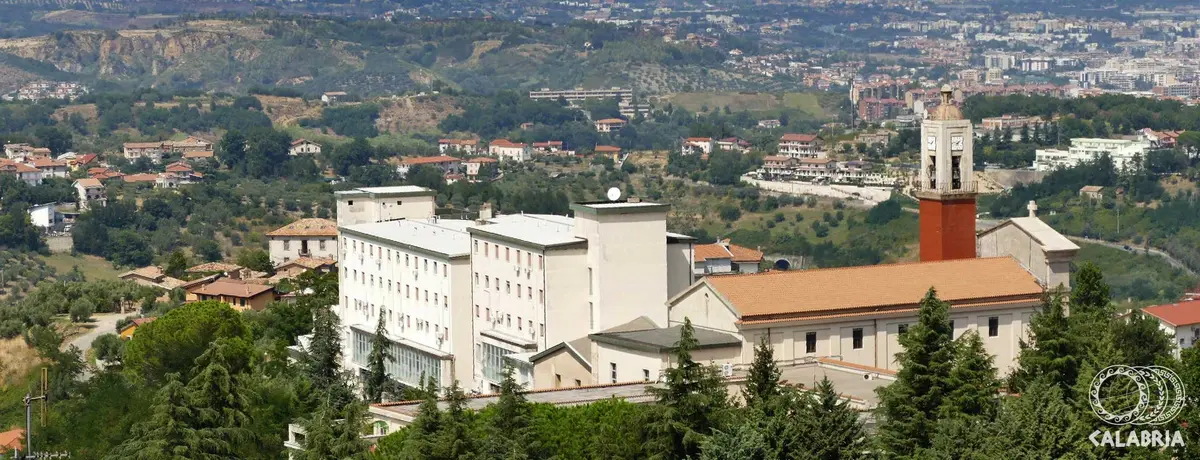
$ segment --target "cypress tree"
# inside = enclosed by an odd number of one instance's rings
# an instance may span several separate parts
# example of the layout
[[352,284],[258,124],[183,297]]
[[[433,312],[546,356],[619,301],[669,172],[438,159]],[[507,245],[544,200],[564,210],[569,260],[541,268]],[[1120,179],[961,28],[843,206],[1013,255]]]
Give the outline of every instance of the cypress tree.
[[949,304],[938,299],[934,289],[930,288],[920,305],[917,323],[898,339],[904,350],[896,355],[900,370],[894,383],[876,390],[880,400],[878,414],[880,418],[878,438],[884,451],[893,456],[911,456],[920,448],[928,447],[945,396],[949,389],[949,376],[953,366],[954,358],[948,314]]
[[1088,313],[1110,313],[1109,307],[1111,300],[1109,285],[1104,281],[1103,275],[1098,266],[1091,262],[1085,262],[1080,268],[1076,275],[1076,279],[1073,285],[1070,300],[1070,311],[1072,316]]
[[325,394],[320,405],[310,418],[302,424],[305,430],[304,450],[294,455],[297,460],[316,460],[365,458],[369,447],[361,437],[366,419],[365,405],[356,402],[337,407],[333,395]]
[[483,451],[488,458],[501,458],[513,460],[531,458],[531,453],[536,451],[536,440],[531,430],[532,406],[526,399],[522,387],[515,381],[514,370],[511,366],[506,366],[500,388],[500,396],[497,402],[490,407],[490,421],[487,427],[487,434],[484,438],[484,446]]
[[187,386],[196,416],[196,428],[213,429],[223,437],[234,441],[239,444],[249,441],[253,435],[248,429],[251,421],[245,412],[252,406],[243,392],[247,382],[244,373],[250,366],[251,345],[240,339],[220,339],[197,359],[197,371],[192,372],[195,376]]
[[414,394],[419,393],[424,397],[418,409],[418,414],[413,421],[405,430],[405,439],[403,449],[403,458],[416,458],[425,459],[430,458],[434,455],[435,437],[441,429],[443,415],[438,405],[438,390],[435,382],[431,379],[426,380],[423,375],[422,380],[425,385],[421,391],[413,390]]
[[1018,367],[1010,379],[1009,388],[1017,392],[1023,392],[1027,384],[1034,379],[1042,378],[1057,386],[1068,396],[1074,393],[1072,389],[1078,377],[1082,348],[1076,337],[1072,333],[1063,304],[1063,293],[1061,289],[1055,289],[1043,297],[1041,310],[1032,317],[1029,327],[1030,344],[1022,340],[1020,344],[1021,350],[1017,360]]
[[473,421],[473,414],[465,407],[466,397],[456,380],[452,385],[446,391],[446,397],[447,407],[441,418],[441,426],[437,433],[434,448],[434,454],[429,458],[433,460],[468,460],[478,457],[478,447],[471,432]]
[[387,390],[389,381],[386,370],[386,362],[393,360],[389,352],[390,343],[386,338],[385,316],[381,310],[372,342],[372,349],[368,359],[368,373],[364,387],[365,398],[372,403],[382,402],[384,394]]
[[747,406],[758,406],[767,402],[780,393],[779,382],[781,372],[774,360],[772,350],[768,338],[764,335],[754,350],[754,360],[748,372],[746,385],[742,392]]
[[958,339],[955,348],[956,354],[949,378],[949,391],[942,406],[942,418],[956,417],[979,418],[990,421],[995,415],[1000,383],[996,376],[996,370],[993,364],[993,357],[987,353],[980,335],[975,331],[969,331]]
[[654,447],[659,457],[666,459],[694,458],[700,455],[702,443],[714,430],[722,426],[729,404],[728,393],[716,367],[703,365],[693,360],[690,352],[698,346],[690,319],[685,319],[679,340],[675,346],[675,366],[665,371],[665,386],[661,388],[651,387],[648,391],[655,397],[662,410],[659,421],[650,426],[656,436],[657,443]]
[[1010,397],[1003,401],[995,422],[989,429],[989,434],[983,439],[985,458],[1022,458],[1053,459],[1069,457],[1074,445],[1081,440],[1073,436],[1072,431],[1079,417],[1092,417],[1090,413],[1080,412],[1067,401],[1058,383],[1046,378],[1037,378],[1027,383],[1020,397]]
[[200,459],[209,460],[235,458],[233,445],[216,430],[198,427],[200,423],[198,415],[188,392],[177,374],[169,374],[165,385],[157,392],[150,417],[135,427],[131,436],[104,458],[113,460],[133,458],[147,460]]

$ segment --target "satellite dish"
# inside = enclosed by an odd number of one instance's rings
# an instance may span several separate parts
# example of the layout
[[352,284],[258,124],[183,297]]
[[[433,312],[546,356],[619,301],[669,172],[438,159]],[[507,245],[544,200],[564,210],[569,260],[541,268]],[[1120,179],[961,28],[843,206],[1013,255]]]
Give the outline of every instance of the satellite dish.
[[790,266],[790,262],[785,259],[778,259],[773,265],[774,269],[781,271],[785,271],[789,270]]
[[606,195],[609,201],[616,201],[620,199],[621,193],[620,189],[616,187],[612,187],[607,191]]

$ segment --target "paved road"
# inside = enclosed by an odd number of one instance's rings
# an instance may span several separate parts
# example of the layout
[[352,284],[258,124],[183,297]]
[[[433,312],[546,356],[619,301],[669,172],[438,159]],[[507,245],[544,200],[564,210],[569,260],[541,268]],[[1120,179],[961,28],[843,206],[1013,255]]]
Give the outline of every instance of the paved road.
[[[1150,248],[1146,251],[1141,247],[1130,245],[1131,252],[1147,253],[1164,258],[1169,263],[1174,267],[1182,269],[1190,274],[1195,275],[1195,272],[1180,261],[1174,258],[1164,251],[1156,248]],[[1070,236],[1066,236],[1070,239],[1074,241],[1101,245],[1116,249],[1125,250],[1125,244],[1115,243],[1106,241],[1080,237]]]
[[[86,363],[87,352],[92,348],[93,343],[99,336],[109,333],[115,333],[115,325],[122,318],[136,316],[136,308],[135,311],[125,314],[115,313],[97,314],[93,316],[92,328],[87,332],[73,339],[69,342],[64,344],[62,348],[66,349],[73,345],[81,350]],[[81,379],[85,380],[91,376],[91,370],[89,367],[84,373]]]

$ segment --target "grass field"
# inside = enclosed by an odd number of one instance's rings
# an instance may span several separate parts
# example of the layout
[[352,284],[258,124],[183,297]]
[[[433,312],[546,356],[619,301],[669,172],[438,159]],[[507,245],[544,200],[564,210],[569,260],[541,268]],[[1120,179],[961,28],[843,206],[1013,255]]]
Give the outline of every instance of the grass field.
[[116,279],[121,272],[116,269],[112,264],[101,258],[93,256],[83,255],[74,256],[67,253],[56,253],[49,256],[39,256],[47,264],[55,269],[57,273],[62,274],[70,272],[74,266],[79,266],[87,280]]
[[812,93],[784,93],[780,94],[764,93],[717,92],[705,92],[701,93],[677,93],[666,97],[667,101],[693,111],[700,111],[706,107],[710,110],[717,109],[722,109],[727,106],[735,113],[744,110],[752,112],[769,112],[777,114],[783,111],[796,111],[805,113],[814,118],[827,118],[827,113],[821,106],[817,95]]
[[1119,303],[1132,302],[1136,304],[1147,304],[1171,302],[1176,301],[1185,290],[1196,285],[1197,278],[1189,275],[1184,271],[1173,267],[1160,257],[1144,254],[1139,251],[1126,251],[1093,244],[1082,244],[1074,262],[1076,266],[1086,262],[1095,263],[1101,270],[1110,287],[1113,300]]

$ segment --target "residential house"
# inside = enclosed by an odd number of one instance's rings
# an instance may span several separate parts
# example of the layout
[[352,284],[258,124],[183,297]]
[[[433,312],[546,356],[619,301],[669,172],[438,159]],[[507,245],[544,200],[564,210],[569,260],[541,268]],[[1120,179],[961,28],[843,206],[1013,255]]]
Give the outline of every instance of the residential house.
[[43,231],[59,231],[63,228],[64,220],[64,214],[57,209],[57,203],[47,203],[38,205],[31,206],[28,211],[31,223]]
[[479,180],[480,173],[485,170],[484,167],[486,165],[491,167],[493,172],[498,163],[498,160],[488,157],[477,157],[475,158],[469,159],[464,162],[465,170],[465,176],[467,180],[474,181]]
[[696,245],[694,251],[694,274],[698,276],[714,275],[736,273],[757,273],[763,258],[763,253],[757,250],[731,244],[729,239],[724,239],[715,243],[703,245]]
[[42,180],[42,171],[36,168],[22,163],[14,162],[10,160],[0,160],[0,174],[7,174],[12,175],[21,181],[25,182],[31,186],[35,186],[41,184]]
[[104,181],[111,179],[118,179],[124,177],[124,174],[106,167],[92,167],[87,170],[88,177]]
[[168,141],[163,143],[167,152],[178,154],[182,154],[192,152],[213,152],[213,144],[207,140],[194,136],[189,136],[184,139],[179,141]]
[[1177,358],[1182,350],[1193,347],[1200,339],[1200,299],[1167,304],[1145,307],[1141,309],[1141,313],[1153,318],[1158,321],[1160,330],[1170,337],[1175,348]]
[[275,268],[275,274],[267,280],[268,284],[274,285],[285,279],[292,279],[306,272],[315,271],[322,273],[328,273],[337,269],[337,261],[332,258],[319,258],[303,257],[279,264]]
[[160,288],[168,291],[175,288],[183,286],[186,282],[172,277],[165,274],[161,268],[156,266],[147,266],[123,273],[118,276],[120,280],[131,281],[139,285]]
[[9,159],[19,161],[23,161],[28,157],[48,156],[53,155],[49,148],[41,147],[34,147],[28,144],[21,143],[4,145],[5,156]]
[[331,105],[337,103],[340,99],[344,99],[348,96],[346,92],[338,91],[328,92],[323,93],[321,99],[324,104]]
[[25,429],[16,428],[11,430],[0,432],[0,452],[10,452],[21,449],[25,447],[24,441]]
[[545,155],[558,154],[563,151],[563,141],[547,141],[545,142],[537,142],[533,143],[533,150],[538,153]]
[[868,146],[872,146],[876,144],[887,146],[894,132],[887,130],[881,129],[876,131],[857,133],[854,139],[854,143],[860,143]]
[[210,150],[208,151],[191,151],[183,152],[181,157],[185,160],[200,163],[211,161],[214,157],[214,152]]
[[442,156],[420,157],[413,157],[403,158],[399,163],[396,169],[398,174],[402,177],[405,177],[413,167],[420,166],[424,168],[437,168],[443,175],[460,173],[463,168],[461,159],[449,156],[441,155]]
[[186,302],[213,300],[227,303],[236,310],[241,311],[248,310],[261,311],[265,309],[269,303],[278,298],[273,286],[239,281],[237,280],[219,279],[212,282],[187,288]]
[[837,165],[834,160],[827,158],[800,158],[795,169],[795,174],[802,177],[823,178],[831,178],[836,170]]
[[769,119],[765,120],[760,120],[756,123],[758,128],[769,129],[773,129],[778,128],[782,126],[781,121],[777,119]]
[[135,161],[140,158],[146,158],[156,164],[160,162],[164,153],[164,142],[132,142],[123,144],[123,156],[131,162]]
[[66,161],[71,170],[76,170],[80,168],[86,168],[90,167],[97,162],[98,156],[97,154],[83,154],[81,155],[77,155],[72,158],[65,159],[60,156],[59,160]]
[[159,175],[154,173],[138,173],[134,174],[129,174],[122,177],[123,182],[129,185],[147,184],[154,186],[158,183]]
[[599,145],[594,148],[594,154],[610,158],[615,162],[619,162],[621,155],[621,148],[616,146],[604,145]]
[[627,122],[625,120],[617,118],[608,118],[595,121],[594,125],[597,132],[606,133],[616,132],[619,131],[626,126]]
[[69,166],[67,162],[52,159],[48,157],[38,157],[34,158],[29,158],[25,163],[41,171],[42,178],[67,178],[69,175]]
[[715,145],[715,144],[712,138],[704,137],[690,137],[683,140],[681,144],[681,154],[684,155],[700,154],[704,156],[710,155]]
[[288,152],[290,156],[305,155],[313,155],[321,153],[321,145],[312,141],[302,138],[293,141],[291,144]]
[[210,275],[217,274],[223,277],[236,280],[253,278],[253,272],[249,269],[234,263],[218,262],[207,262],[187,268],[185,272],[190,274],[201,275]]
[[489,145],[489,154],[503,160],[509,160],[523,162],[532,159],[532,152],[530,146],[524,143],[514,143],[506,139],[495,139]]
[[338,260],[339,256],[337,249],[337,224],[331,220],[316,218],[301,219],[267,233],[269,251],[272,263],[276,265],[303,258],[325,258]]
[[794,170],[799,163],[795,157],[779,155],[767,156],[763,158],[763,171],[771,176],[782,177],[791,176]]
[[105,206],[107,197],[106,189],[98,178],[85,178],[77,179],[73,184],[77,192],[79,206],[81,210],[85,210]]
[[790,133],[782,136],[779,142],[778,147],[779,155],[790,156],[796,158],[809,158],[813,159],[825,157],[824,142],[815,134],[794,134]]
[[442,154],[446,154],[449,152],[456,152],[460,154],[471,155],[476,154],[478,141],[473,139],[439,139],[439,152]]
[[716,147],[722,150],[733,152],[745,153],[750,150],[751,144],[746,141],[736,137],[730,137],[715,141]]
[[1079,191],[1079,196],[1094,199],[1102,199],[1104,186],[1094,186],[1090,185],[1082,187]]
[[154,321],[158,317],[145,317],[143,318],[136,318],[119,330],[119,337],[123,340],[130,340],[136,332],[137,329],[146,324]]

